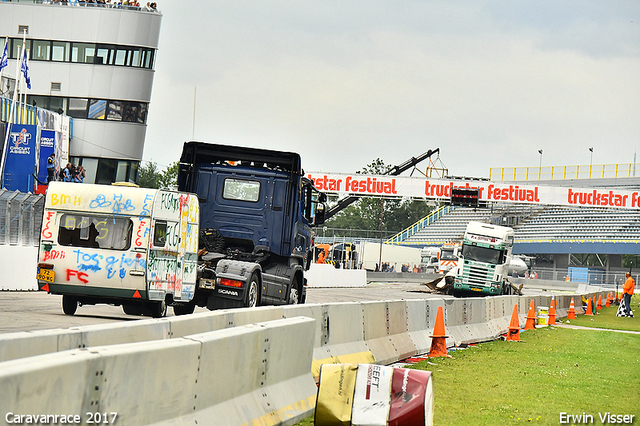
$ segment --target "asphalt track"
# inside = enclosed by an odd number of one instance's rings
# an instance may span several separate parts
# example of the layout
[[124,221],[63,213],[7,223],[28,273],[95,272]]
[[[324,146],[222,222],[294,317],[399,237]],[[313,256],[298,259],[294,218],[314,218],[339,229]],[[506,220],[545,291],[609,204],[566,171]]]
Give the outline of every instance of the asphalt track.
[[[66,328],[85,325],[111,323],[121,321],[133,321],[149,317],[125,315],[120,306],[100,305],[91,305],[79,307],[75,315],[71,316],[66,315],[62,312],[61,301],[61,296],[51,295],[44,292],[24,292],[2,291],[0,295],[0,333],[4,333],[59,328]],[[308,288],[307,293],[307,303],[363,302],[368,301],[442,298],[451,297],[438,294],[429,293],[426,286],[415,283],[370,283],[367,287],[357,288]],[[169,308],[166,316],[173,316],[173,310]],[[533,291],[525,291],[525,294],[538,294]],[[205,312],[205,308],[197,308],[197,311]]]

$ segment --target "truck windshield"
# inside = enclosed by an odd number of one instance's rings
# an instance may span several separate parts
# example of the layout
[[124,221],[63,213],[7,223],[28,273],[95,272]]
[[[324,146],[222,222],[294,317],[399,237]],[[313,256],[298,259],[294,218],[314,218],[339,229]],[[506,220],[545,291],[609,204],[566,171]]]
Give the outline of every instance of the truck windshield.
[[457,258],[453,253],[453,251],[443,251],[440,258],[443,260],[456,260]]
[[504,251],[495,249],[471,245],[463,244],[462,254],[465,260],[475,261],[479,262],[495,264],[502,264],[504,260]]
[[64,214],[60,220],[58,235],[58,243],[63,246],[124,250],[128,250],[131,244],[132,227],[133,228],[131,219],[125,217],[90,215]]

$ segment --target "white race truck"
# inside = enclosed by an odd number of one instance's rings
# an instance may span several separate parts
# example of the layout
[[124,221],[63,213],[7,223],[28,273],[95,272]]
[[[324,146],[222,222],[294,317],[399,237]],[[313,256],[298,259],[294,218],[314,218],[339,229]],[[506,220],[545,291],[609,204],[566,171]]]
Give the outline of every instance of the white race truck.
[[462,244],[461,258],[457,268],[453,290],[453,294],[474,293],[481,295],[489,295],[512,294],[513,288],[507,279],[509,272],[509,265],[511,261],[514,233],[512,228],[471,221],[467,225]]
[[439,269],[440,247],[426,247],[421,250],[421,267],[424,272],[429,272],[438,273]]
[[433,290],[456,296],[466,295],[487,295],[520,294],[522,286],[517,287],[510,283],[508,279],[510,262],[511,263],[514,232],[511,228],[477,222],[469,222],[464,235],[459,261],[457,266],[453,268],[442,277],[426,284]]
[[445,274],[452,269],[456,268],[458,265],[461,248],[460,243],[456,243],[450,242],[442,245],[440,253],[438,269],[439,273]]
[[104,303],[122,306],[125,313],[160,317],[166,315],[167,305],[190,303],[194,296],[197,273],[199,201],[195,194],[113,185],[96,185],[56,182],[51,182],[46,193],[37,277],[40,290],[61,296],[64,314],[73,315],[79,305]]

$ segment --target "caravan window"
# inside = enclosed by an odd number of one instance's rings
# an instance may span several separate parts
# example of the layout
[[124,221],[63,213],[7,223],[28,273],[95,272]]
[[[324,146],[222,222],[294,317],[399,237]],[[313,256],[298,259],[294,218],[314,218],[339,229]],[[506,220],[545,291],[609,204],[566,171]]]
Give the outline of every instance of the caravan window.
[[60,219],[58,235],[58,243],[63,246],[109,249],[120,250],[129,250],[131,243],[131,238],[133,225],[131,219],[124,217],[92,215],[64,214]]

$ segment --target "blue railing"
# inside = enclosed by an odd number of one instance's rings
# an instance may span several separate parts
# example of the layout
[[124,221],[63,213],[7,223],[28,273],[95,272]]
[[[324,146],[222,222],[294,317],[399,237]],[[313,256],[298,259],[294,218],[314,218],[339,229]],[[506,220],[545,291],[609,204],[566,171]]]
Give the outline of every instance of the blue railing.
[[440,218],[451,211],[453,207],[449,205],[445,205],[440,208],[432,213],[394,236],[390,238],[385,242],[388,244],[401,244],[407,239],[418,232],[423,229],[427,226],[433,223]]

